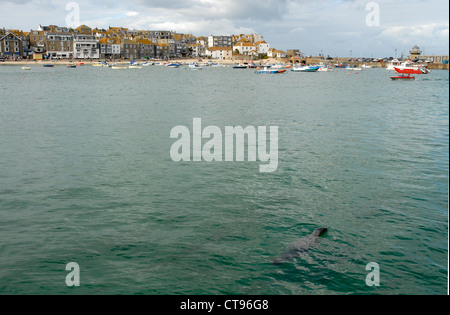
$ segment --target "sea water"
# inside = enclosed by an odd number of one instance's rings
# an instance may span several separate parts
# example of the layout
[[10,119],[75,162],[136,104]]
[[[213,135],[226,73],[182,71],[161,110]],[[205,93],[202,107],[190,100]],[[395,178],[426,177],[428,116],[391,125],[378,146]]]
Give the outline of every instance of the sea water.
[[[0,294],[201,294],[278,295],[307,294],[446,294],[448,281],[449,72],[435,71],[410,82],[391,81],[386,69],[369,69],[349,75],[345,69],[326,73],[288,73],[276,75],[258,75],[252,70],[206,67],[201,71],[191,71],[185,67],[174,69],[156,66],[124,71],[87,66],[75,68],[31,66],[30,72],[14,66],[0,66]],[[260,173],[260,161],[205,162],[175,162],[170,154],[174,141],[170,136],[173,127],[185,126],[191,130],[194,118],[201,119],[203,126],[215,126],[223,130],[227,126],[278,126],[278,167],[273,173]],[[320,226],[329,230],[317,246],[299,257],[281,265],[273,265],[271,260],[282,254],[289,244],[311,233]],[[67,280],[72,262],[79,266],[79,286],[72,287]],[[378,266],[378,284],[368,281],[373,264]]]

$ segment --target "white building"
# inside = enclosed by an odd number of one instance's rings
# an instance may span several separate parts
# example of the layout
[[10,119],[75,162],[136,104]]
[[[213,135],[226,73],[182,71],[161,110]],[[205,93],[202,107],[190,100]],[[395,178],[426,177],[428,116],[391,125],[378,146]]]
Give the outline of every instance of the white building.
[[74,39],[74,59],[100,59],[100,51],[99,42],[94,35],[76,35]]
[[211,47],[207,49],[206,54],[207,56],[212,58],[213,59],[226,60],[224,59],[231,60],[232,58],[232,53],[233,55],[232,47]]
[[239,51],[240,54],[245,55],[249,55],[250,52],[254,50],[256,51],[256,46],[253,44],[249,42],[238,42],[237,44],[233,46],[233,51]]
[[259,54],[268,54],[270,48],[270,44],[264,41],[260,41],[255,43],[256,49],[256,50],[258,53]]

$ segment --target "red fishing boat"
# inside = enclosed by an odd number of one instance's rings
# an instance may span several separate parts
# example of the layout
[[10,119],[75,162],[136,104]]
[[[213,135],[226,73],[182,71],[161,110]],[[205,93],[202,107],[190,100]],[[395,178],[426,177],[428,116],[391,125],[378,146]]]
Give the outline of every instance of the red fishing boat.
[[404,74],[421,74],[424,73],[420,70],[422,69],[410,67],[411,68],[400,68],[394,67],[394,68],[397,73]]
[[391,76],[391,79],[394,80],[415,80],[415,77],[413,76],[402,74],[401,74],[397,76]]

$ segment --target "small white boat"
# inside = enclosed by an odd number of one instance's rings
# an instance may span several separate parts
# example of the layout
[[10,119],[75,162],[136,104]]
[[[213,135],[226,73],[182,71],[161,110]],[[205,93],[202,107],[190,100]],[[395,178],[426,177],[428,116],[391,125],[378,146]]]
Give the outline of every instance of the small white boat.
[[371,69],[375,67],[372,66],[367,64],[363,64],[361,67],[364,69]]
[[142,69],[142,66],[136,65],[131,65],[130,64],[129,69]]
[[316,71],[321,72],[329,72],[333,70],[329,67],[324,65],[321,65],[319,69]]
[[29,67],[24,66],[23,68],[22,66],[22,70],[31,70],[31,68]]
[[111,69],[116,70],[125,70],[128,68],[125,66],[118,66],[116,65],[111,67],[113,68]]
[[347,67],[346,70],[357,71],[361,71],[364,70],[360,67]]
[[145,66],[145,67],[154,65],[154,63],[152,62],[147,62],[141,65],[144,66]]
[[191,70],[202,70],[203,68],[196,63],[192,63],[194,64],[190,64],[189,67]]
[[397,67],[401,65],[401,63],[398,59],[394,59],[390,61],[386,68],[386,70],[393,71],[395,71],[395,67]]

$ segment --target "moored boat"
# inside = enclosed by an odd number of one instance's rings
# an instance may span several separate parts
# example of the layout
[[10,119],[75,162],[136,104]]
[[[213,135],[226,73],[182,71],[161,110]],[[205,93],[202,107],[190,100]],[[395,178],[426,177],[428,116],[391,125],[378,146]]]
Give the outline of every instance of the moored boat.
[[69,64],[65,67],[70,68],[75,68],[78,66]]
[[125,66],[112,65],[114,66],[110,67],[114,70],[125,70],[128,68]]
[[301,66],[299,67],[293,67],[291,70],[291,71],[296,72],[316,72],[318,71],[320,67],[318,66]]
[[261,69],[256,71],[255,73],[258,74],[278,74],[285,73],[286,71],[286,69],[269,69],[272,67],[266,66],[265,66]]
[[393,71],[395,71],[395,67],[397,67],[401,65],[401,63],[398,59],[394,59],[390,61],[386,68],[386,70]]
[[408,74],[404,75],[406,74],[400,74],[396,76],[393,76],[389,77],[393,80],[415,80],[415,77]]
[[54,67],[54,65],[52,64],[44,64],[43,67],[50,68]]
[[192,70],[201,70],[203,69],[199,64],[195,63],[191,64],[190,63],[189,68]]
[[132,69],[142,69],[142,66],[138,65],[131,65],[127,68]]
[[167,67],[172,68],[176,68],[180,67],[180,64],[176,63],[171,63],[167,65]]
[[248,67],[248,65],[242,64],[238,64],[240,65],[236,65],[232,68],[237,69],[247,69]]
[[31,68],[29,67],[24,66],[23,68],[22,66],[22,70],[31,70]]

